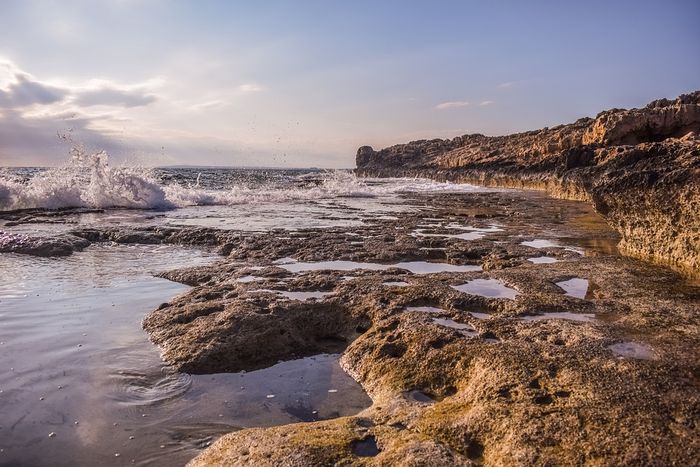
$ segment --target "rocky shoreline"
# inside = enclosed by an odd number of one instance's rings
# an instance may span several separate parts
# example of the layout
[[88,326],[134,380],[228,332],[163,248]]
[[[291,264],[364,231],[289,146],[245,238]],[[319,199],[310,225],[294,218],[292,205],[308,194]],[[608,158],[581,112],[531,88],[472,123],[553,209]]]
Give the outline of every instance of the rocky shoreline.
[[411,195],[403,200],[414,209],[394,218],[374,218],[361,226],[258,233],[199,228],[77,229],[69,234],[86,242],[171,243],[216,249],[223,257],[215,264],[167,272],[164,277],[194,286],[189,292],[163,304],[144,318],[143,327],[162,350],[163,359],[178,369],[192,373],[234,372],[265,367],[280,361],[331,351],[342,353],[341,365],[369,394],[373,405],[354,416],[266,428],[247,429],[224,435],[189,465],[583,465],[683,465],[700,456],[698,431],[700,355],[699,289],[671,270],[617,254],[619,237],[587,203],[555,199],[536,191],[494,190],[480,193]]
[[595,118],[584,118],[568,125],[499,137],[488,137],[478,134],[466,135],[449,140],[421,140],[376,151],[366,146],[359,149],[357,155],[357,173],[366,176],[414,176],[474,183],[482,185],[541,189],[556,197],[589,201],[623,237],[619,248],[626,254],[663,263],[692,274],[700,270],[700,122],[700,90],[673,100],[660,99],[641,109],[613,109],[601,113]]

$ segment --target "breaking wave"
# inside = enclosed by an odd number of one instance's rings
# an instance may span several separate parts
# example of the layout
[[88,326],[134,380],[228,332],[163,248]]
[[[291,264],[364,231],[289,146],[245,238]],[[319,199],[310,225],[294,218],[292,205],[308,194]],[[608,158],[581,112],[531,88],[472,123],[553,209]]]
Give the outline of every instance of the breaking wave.
[[0,211],[32,209],[95,208],[168,209],[190,206],[223,205],[233,205],[245,203],[265,203],[350,197],[372,197],[402,192],[470,191],[479,189],[471,185],[443,183],[420,179],[384,179],[380,182],[358,178],[348,171],[328,171],[293,175],[291,183],[281,184],[266,180],[250,183],[243,181],[229,182],[215,188],[201,186],[199,174],[195,180],[164,180],[158,169],[128,166],[110,166],[108,155],[104,152],[89,154],[79,148],[73,148],[69,163],[64,166],[36,172],[24,177],[9,169],[0,170]]

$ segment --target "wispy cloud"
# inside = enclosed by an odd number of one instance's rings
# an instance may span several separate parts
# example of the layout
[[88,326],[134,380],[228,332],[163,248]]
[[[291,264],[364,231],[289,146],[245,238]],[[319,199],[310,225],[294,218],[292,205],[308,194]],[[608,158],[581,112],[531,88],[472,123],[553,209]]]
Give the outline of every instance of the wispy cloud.
[[494,104],[494,101],[490,100],[483,100],[485,101],[480,102],[479,106],[488,106]]
[[[150,87],[158,82],[157,80],[141,84],[131,85],[122,85],[106,80],[95,80],[79,85],[57,84],[40,81],[11,62],[0,59],[0,67],[3,73],[4,83],[0,83],[0,108],[11,109],[21,109],[33,106],[49,106],[53,104],[65,104],[73,106],[75,110],[85,107],[99,106],[118,107],[128,108],[149,105],[157,100],[157,96],[149,91]],[[67,110],[63,107],[60,111]]]
[[238,85],[238,90],[243,93],[253,93],[262,91],[265,88],[261,85],[256,83],[247,83],[239,86]]
[[109,85],[96,89],[83,91],[76,94],[73,102],[80,106],[111,106],[136,107],[149,105],[157,100],[156,96],[142,89],[125,89],[113,85]]
[[524,81],[507,81],[509,82],[504,82],[497,85],[496,87],[500,89],[505,89],[515,87]]
[[0,108],[21,108],[31,106],[36,104],[41,105],[51,104],[62,101],[70,94],[67,90],[47,85],[34,80],[31,76],[17,71],[14,74],[14,80],[8,83],[4,89],[0,87]]
[[442,110],[454,108],[466,107],[470,105],[471,104],[467,101],[447,101],[449,102],[444,102],[436,105],[434,109],[441,110]]

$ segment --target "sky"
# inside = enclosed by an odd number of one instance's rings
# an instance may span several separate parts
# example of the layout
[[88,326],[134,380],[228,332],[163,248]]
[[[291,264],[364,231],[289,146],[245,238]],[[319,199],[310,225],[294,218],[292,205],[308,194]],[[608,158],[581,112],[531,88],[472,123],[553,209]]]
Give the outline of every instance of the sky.
[[685,1],[521,1],[297,0],[293,1],[65,0],[55,1],[3,0],[0,18],[0,166],[61,165],[73,143],[110,153],[117,162],[151,165],[195,165],[353,168],[357,147],[371,144],[375,149],[416,139],[449,138],[468,133],[498,135],[567,123],[612,107],[639,107],[661,96],[671,98],[700,88],[700,1]]

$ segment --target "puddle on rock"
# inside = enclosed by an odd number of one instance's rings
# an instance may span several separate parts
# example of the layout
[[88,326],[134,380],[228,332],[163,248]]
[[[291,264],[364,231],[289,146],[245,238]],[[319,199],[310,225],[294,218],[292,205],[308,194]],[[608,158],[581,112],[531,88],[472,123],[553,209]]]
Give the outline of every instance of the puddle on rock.
[[281,295],[288,299],[295,300],[303,301],[311,299],[321,299],[325,297],[333,294],[333,292],[313,291],[289,291],[269,289],[257,289],[250,291],[251,293],[258,292],[275,293],[273,294]]
[[433,404],[436,402],[434,398],[424,392],[420,390],[414,389],[406,393],[406,398],[413,401],[426,404]]
[[430,313],[446,313],[447,311],[443,309],[437,307],[429,306],[408,306],[404,309],[407,311],[425,312]]
[[272,264],[277,265],[284,265],[294,263],[298,262],[297,261],[296,259],[289,257],[282,257],[272,262]]
[[530,241],[525,241],[521,242],[521,245],[527,246],[535,248],[540,248],[559,247],[560,245],[556,242],[550,240],[542,239],[537,239]]
[[469,311],[468,313],[472,316],[477,319],[487,319],[491,318],[491,315],[488,313],[481,312],[477,312]]
[[402,281],[386,281],[388,282],[384,282],[381,284],[385,286],[400,287],[404,287],[409,286],[409,283]]
[[445,318],[433,318],[433,323],[449,328],[456,329],[458,332],[466,337],[476,337],[479,333],[474,328],[467,324],[457,322],[451,319]]
[[452,288],[465,293],[493,298],[501,298],[514,299],[519,293],[517,290],[507,287],[504,283],[497,279],[476,279],[458,286],[452,286]]
[[629,358],[647,360],[652,360],[657,358],[657,357],[652,347],[646,344],[634,342],[622,342],[619,343],[608,346],[608,347],[614,354],[620,358]]
[[589,281],[586,279],[578,278],[574,278],[569,280],[558,282],[555,284],[563,290],[564,290],[565,294],[572,297],[581,299],[585,299],[588,291]]
[[540,256],[542,257],[528,258],[529,263],[530,262],[536,264],[549,264],[558,262],[557,258],[546,256]]
[[562,312],[551,312],[538,315],[526,315],[519,317],[520,320],[525,321],[538,321],[555,319],[564,320],[583,322],[589,322],[595,320],[595,315],[593,314],[580,313]]
[[481,267],[473,265],[456,265],[445,263],[436,263],[421,261],[403,262],[392,264],[366,263],[350,261],[337,260],[333,261],[309,262],[297,262],[286,264],[280,264],[281,267],[293,273],[324,270],[347,271],[351,271],[356,269],[377,270],[386,270],[392,268],[404,269],[416,274],[425,274],[445,272],[468,272],[481,271]]
[[380,451],[377,445],[376,440],[374,436],[370,436],[366,438],[352,443],[352,451],[356,456],[361,457],[373,457],[378,455]]
[[241,283],[246,283],[265,280],[264,278],[256,276],[250,275],[246,275],[236,279],[236,282]]
[[[445,226],[445,229],[450,230],[456,230],[467,231],[459,234],[435,233],[429,233],[425,232],[430,228],[418,228],[410,234],[415,237],[425,237],[450,238],[469,241],[481,239],[490,233],[501,231],[504,230],[499,227],[494,225],[484,228],[480,228],[468,226],[462,226],[455,223],[451,223]],[[441,226],[435,226],[439,228]]]

